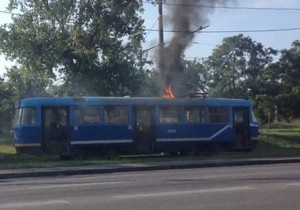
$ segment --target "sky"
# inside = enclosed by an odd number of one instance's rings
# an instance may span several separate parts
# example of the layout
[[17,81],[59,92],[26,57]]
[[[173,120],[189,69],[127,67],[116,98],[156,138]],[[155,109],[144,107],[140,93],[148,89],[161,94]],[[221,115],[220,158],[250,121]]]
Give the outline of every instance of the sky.
[[[198,32],[190,45],[186,50],[184,54],[186,59],[205,58],[211,55],[213,49],[220,45],[224,38],[237,35],[242,33],[245,37],[249,36],[253,41],[261,43],[265,47],[271,47],[278,50],[290,48],[293,41],[300,40],[300,0],[235,0],[235,2],[231,1],[226,6],[232,8],[225,8],[221,5],[208,15],[208,27]],[[152,29],[152,31],[146,31],[146,38],[143,47],[144,50],[158,46],[158,7],[145,3],[145,11],[143,15],[146,29]],[[11,22],[10,15],[2,12],[8,4],[9,0],[0,0],[0,25]],[[0,78],[5,72],[5,66],[8,67],[14,63],[6,60],[0,53]],[[167,43],[171,38],[173,34],[169,32],[164,32],[164,41]],[[168,13],[168,9],[164,4],[163,9],[163,18],[167,19]],[[168,24],[164,23],[164,30],[172,30]],[[151,53],[156,50],[149,50],[148,55],[151,59]],[[279,30],[282,29],[293,29],[297,27],[297,30]],[[246,32],[250,30],[255,32]],[[271,31],[263,31],[265,30],[273,30]]]

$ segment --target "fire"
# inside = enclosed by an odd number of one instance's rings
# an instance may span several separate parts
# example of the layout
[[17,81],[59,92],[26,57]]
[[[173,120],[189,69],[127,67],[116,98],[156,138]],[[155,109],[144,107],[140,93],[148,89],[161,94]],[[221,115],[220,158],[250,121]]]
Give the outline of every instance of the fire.
[[176,98],[174,93],[172,89],[172,86],[171,85],[167,85],[166,89],[165,87],[165,91],[163,97],[164,98]]

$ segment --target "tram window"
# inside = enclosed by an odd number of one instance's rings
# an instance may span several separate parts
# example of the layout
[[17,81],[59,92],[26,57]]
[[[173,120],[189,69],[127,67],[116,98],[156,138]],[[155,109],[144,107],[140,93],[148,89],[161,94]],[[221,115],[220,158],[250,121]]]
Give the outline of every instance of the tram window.
[[19,113],[15,116],[18,117],[18,118],[16,123],[20,125],[32,125],[36,124],[37,118],[36,114],[37,116],[36,109],[33,107],[27,107],[25,108],[20,108]]
[[161,107],[160,110],[160,122],[163,123],[175,123],[180,122],[180,112],[178,108],[179,107]]
[[205,108],[203,107],[197,106],[199,107],[195,106],[190,106],[192,107],[185,107],[185,112],[186,120],[187,122],[196,123],[203,123],[205,120]]
[[55,127],[60,126],[65,126],[67,125],[67,121],[66,116],[67,116],[66,109],[59,107],[48,107],[44,108],[44,122],[43,122],[45,126]]
[[236,111],[235,114],[234,118],[235,117],[234,119],[236,124],[243,123],[244,121],[244,115],[243,111]]
[[216,123],[224,123],[228,122],[228,116],[229,116],[228,112],[228,108],[226,107],[210,107],[208,108],[209,116],[209,122]]
[[145,109],[137,109],[136,112],[136,120],[138,123],[142,123],[148,125],[152,124],[151,123],[152,118],[151,117],[151,113],[149,109],[143,108]]
[[77,124],[96,124],[100,123],[100,108],[96,106],[77,106],[75,110],[75,119]]
[[104,108],[104,117],[105,123],[120,124],[126,124],[128,121],[128,110],[126,106],[108,106]]

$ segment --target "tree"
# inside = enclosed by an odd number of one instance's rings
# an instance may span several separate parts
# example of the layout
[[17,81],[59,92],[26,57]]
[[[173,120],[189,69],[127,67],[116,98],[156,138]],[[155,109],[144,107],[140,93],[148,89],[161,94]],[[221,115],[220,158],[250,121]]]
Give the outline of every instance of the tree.
[[258,117],[259,120],[261,124],[266,124],[269,126],[271,122],[275,119],[275,108],[274,104],[275,102],[274,97],[269,96],[265,94],[260,94],[254,97],[256,98],[253,99],[255,103],[254,105],[256,117]]
[[270,123],[275,117],[275,107],[276,97],[281,90],[281,86],[278,80],[278,69],[273,69],[273,57],[279,52],[271,48],[264,48],[262,44],[254,41],[249,37],[245,37],[241,35],[225,38],[217,48],[213,50],[213,54],[204,62],[205,67],[208,73],[208,79],[209,95],[215,97],[242,98],[246,98],[252,100],[256,111],[256,115],[260,120],[261,123]]
[[156,70],[148,70],[146,75],[145,76],[143,80],[144,81],[144,85],[139,94],[139,95],[149,97],[155,97],[160,96],[161,92],[160,86],[159,86],[157,81],[161,80],[159,79],[160,75],[158,71]]
[[10,10],[19,9],[22,14],[13,16],[13,23],[2,25],[0,29],[0,49],[9,59],[14,60],[23,68],[30,69],[39,73],[40,71],[54,79],[59,73],[65,92],[61,91],[60,94],[79,95],[122,95],[134,94],[141,84],[141,77],[144,72],[139,72],[137,66],[137,53],[143,38],[143,21],[140,16],[140,12],[142,12],[142,1],[122,0],[124,1],[112,0],[106,0],[102,1],[94,0],[85,1],[77,0],[44,0],[40,1],[34,0],[27,0],[23,1],[11,0],[9,6]]
[[292,43],[292,47],[289,49],[285,49],[281,51],[282,56],[281,57],[278,62],[279,67],[283,69],[284,74],[282,74],[282,76],[283,82],[287,88],[290,88],[290,90],[296,89],[300,87],[300,41],[298,40],[297,40]]
[[208,90],[207,83],[207,77],[206,70],[202,64],[202,60],[196,59],[192,60],[184,60],[183,63],[183,69],[184,67],[183,74],[182,83],[180,87],[180,91],[179,91],[182,96],[194,96],[198,94],[206,94]]
[[31,70],[22,68],[13,67],[7,71],[6,75],[7,79],[0,84],[0,118],[5,117],[3,118],[9,119],[13,113],[13,109],[16,101],[22,98],[38,96],[49,96],[45,91],[49,85],[53,82],[50,80],[48,75],[43,74],[44,72],[39,73]]
[[270,48],[264,48],[261,43],[254,42],[250,37],[245,37],[241,34],[236,36],[224,38],[221,44],[217,48],[213,50],[213,53],[204,63],[208,73],[208,85],[210,90],[209,94],[212,96],[226,97],[245,98],[251,97],[251,98],[260,93],[260,87],[265,83],[263,71],[272,61],[274,56],[278,52]]
[[281,51],[281,56],[278,62],[274,64],[273,69],[278,69],[278,80],[281,86],[281,90],[278,94],[277,99],[278,113],[285,118],[294,117],[300,117],[299,105],[300,103],[300,41],[298,40],[292,43],[292,47],[289,49],[285,49]]
[[9,99],[10,93],[6,87],[5,85],[4,78],[3,80],[0,76],[0,134],[4,133],[3,132],[2,130],[3,126],[1,122],[6,121],[2,118],[5,117],[7,117],[7,113],[8,113],[6,108],[8,107],[4,105],[6,104],[8,97]]
[[49,75],[46,74],[49,73],[45,71],[43,72],[38,72],[31,69],[24,68],[22,67],[17,67],[15,66],[13,67],[7,71],[6,75],[8,79],[5,83],[6,88],[9,90],[10,94],[10,100],[13,102],[21,98],[40,96],[49,96],[49,95],[46,91],[48,87],[52,85],[53,81],[53,80],[49,79]]

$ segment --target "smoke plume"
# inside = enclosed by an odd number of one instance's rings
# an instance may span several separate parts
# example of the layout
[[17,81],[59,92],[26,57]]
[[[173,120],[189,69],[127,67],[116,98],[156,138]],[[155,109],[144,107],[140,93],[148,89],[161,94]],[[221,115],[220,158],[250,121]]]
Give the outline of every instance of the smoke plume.
[[181,74],[183,70],[181,59],[185,51],[190,45],[196,34],[204,27],[209,23],[208,17],[214,10],[216,5],[222,5],[229,1],[219,0],[166,0],[164,5],[167,10],[163,17],[166,30],[172,30],[173,36],[170,41],[166,42],[162,47],[161,45],[158,61],[158,65],[162,82],[163,89],[167,86],[171,84],[176,91],[180,82]]

